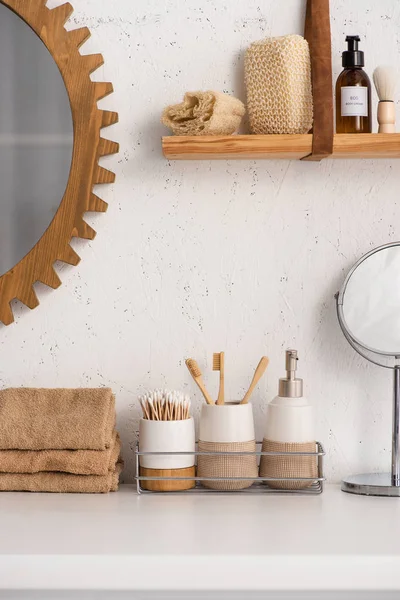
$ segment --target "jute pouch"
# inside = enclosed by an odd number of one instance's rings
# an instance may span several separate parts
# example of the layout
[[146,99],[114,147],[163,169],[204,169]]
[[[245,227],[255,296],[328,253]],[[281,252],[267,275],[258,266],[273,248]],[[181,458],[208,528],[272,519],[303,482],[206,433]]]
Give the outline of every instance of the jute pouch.
[[[258,478],[257,456],[235,456],[200,456],[198,458],[198,466],[197,473],[199,477],[245,477]],[[256,443],[253,439],[252,441],[235,443],[223,443],[205,442],[199,441],[198,450],[208,452],[256,452]],[[211,481],[202,481],[201,484],[210,489],[225,491],[231,491],[240,490],[251,487],[254,481],[239,480]]]
[[246,52],[245,61],[245,76],[247,91],[247,104],[252,134],[304,134],[309,132],[313,124],[313,105],[310,52],[308,42],[300,35],[289,35],[282,37],[266,39],[252,44]]
[[[305,477],[310,478],[318,478],[318,456],[262,456],[260,463],[260,477],[299,478]],[[271,441],[264,438],[262,448],[262,452],[316,452],[316,442],[300,443],[283,443]],[[268,486],[275,489],[296,490],[304,489],[311,486],[314,481],[268,481]]]

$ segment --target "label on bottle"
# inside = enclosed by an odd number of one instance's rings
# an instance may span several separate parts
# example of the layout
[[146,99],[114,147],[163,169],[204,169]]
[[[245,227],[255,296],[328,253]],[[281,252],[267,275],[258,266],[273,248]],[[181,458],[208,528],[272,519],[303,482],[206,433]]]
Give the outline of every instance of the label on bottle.
[[362,117],[368,117],[368,88],[359,86],[347,86],[341,88],[341,113],[342,117],[349,117],[353,116]]

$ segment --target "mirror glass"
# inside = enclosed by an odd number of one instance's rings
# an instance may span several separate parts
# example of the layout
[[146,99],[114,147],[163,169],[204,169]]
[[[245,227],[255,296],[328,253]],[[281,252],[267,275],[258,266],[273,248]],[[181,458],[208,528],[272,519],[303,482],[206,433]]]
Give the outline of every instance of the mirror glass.
[[369,255],[357,265],[349,277],[344,291],[342,308],[343,312],[344,326],[354,340],[367,349],[380,353],[394,356],[400,354],[400,243],[388,247],[384,247]]
[[0,183],[0,275],[4,274],[19,262],[39,240],[51,222],[60,204],[67,185],[71,163],[73,142],[73,129],[72,116],[67,93],[62,77],[55,62],[45,46],[28,25],[0,2]]

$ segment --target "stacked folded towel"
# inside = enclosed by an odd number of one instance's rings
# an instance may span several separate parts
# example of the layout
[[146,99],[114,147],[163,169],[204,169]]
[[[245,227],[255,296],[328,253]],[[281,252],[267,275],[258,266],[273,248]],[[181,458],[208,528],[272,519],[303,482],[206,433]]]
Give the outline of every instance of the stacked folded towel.
[[115,428],[115,399],[110,389],[38,389],[20,388],[0,391],[0,491],[64,492],[77,493],[104,493],[117,490],[122,464],[120,456],[121,444]]

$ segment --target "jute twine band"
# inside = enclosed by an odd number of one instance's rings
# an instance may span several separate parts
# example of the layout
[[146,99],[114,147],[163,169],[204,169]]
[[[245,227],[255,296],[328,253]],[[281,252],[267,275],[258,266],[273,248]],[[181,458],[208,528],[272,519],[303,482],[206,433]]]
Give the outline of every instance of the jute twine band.
[[[260,463],[260,477],[297,478],[318,478],[318,456],[290,456],[262,456]],[[315,442],[301,443],[283,443],[263,439],[262,452],[317,452],[317,447]],[[297,490],[304,489],[312,485],[314,481],[268,481],[267,485],[274,489]]]
[[[198,456],[198,477],[237,477],[258,478],[257,456],[235,456],[223,456],[225,455],[203,456]],[[248,442],[238,443],[215,443],[199,441],[198,447],[199,451],[212,452],[256,452],[256,442],[253,440]],[[209,481],[203,481],[201,484],[210,489],[224,491],[231,490],[231,491],[244,489],[252,486],[254,481],[239,480]]]

